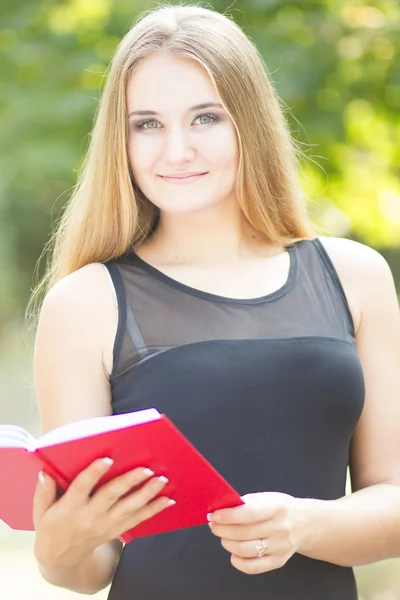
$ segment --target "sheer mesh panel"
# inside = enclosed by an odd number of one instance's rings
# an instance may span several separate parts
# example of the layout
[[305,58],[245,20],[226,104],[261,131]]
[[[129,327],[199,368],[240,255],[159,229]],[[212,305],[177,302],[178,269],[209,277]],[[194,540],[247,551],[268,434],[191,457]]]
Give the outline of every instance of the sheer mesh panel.
[[[261,298],[247,300],[229,299],[211,294],[183,285],[147,264],[133,253],[113,261],[122,277],[123,285],[115,286],[120,308],[124,302],[127,307],[126,313],[120,310],[120,321],[114,348],[114,367],[111,377],[115,378],[132,369],[140,362],[150,359],[156,354],[177,346],[212,340],[287,338],[315,336],[340,338],[354,341],[354,329],[350,311],[338,276],[324,248],[318,239],[302,241],[287,247],[290,254],[290,268],[287,281],[279,290]],[[116,284],[115,269],[111,269],[111,276]]]

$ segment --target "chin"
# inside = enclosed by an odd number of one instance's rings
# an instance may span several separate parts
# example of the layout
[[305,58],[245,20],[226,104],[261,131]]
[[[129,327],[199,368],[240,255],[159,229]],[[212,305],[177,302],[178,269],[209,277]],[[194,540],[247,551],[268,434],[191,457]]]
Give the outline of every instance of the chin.
[[159,207],[161,213],[170,214],[170,215],[177,214],[183,215],[184,214],[188,214],[186,215],[200,213],[210,209],[213,206],[208,205],[204,206],[182,205],[180,206],[165,206]]
[[157,205],[161,212],[168,214],[193,214],[208,211],[214,207],[216,207],[221,204],[221,201],[204,202],[204,200],[197,202],[194,200],[187,200],[177,201],[176,199],[171,203],[165,202],[157,204]]

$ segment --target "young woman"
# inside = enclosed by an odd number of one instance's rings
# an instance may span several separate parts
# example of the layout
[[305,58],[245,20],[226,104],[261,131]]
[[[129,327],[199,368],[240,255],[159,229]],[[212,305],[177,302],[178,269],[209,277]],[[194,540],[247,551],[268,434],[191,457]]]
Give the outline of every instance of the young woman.
[[[400,555],[399,312],[392,275],[382,256],[367,246],[344,239],[316,237],[308,220],[298,181],[296,152],[277,97],[254,45],[230,18],[197,6],[162,6],[145,13],[122,40],[113,59],[81,177],[57,231],[52,262],[40,289],[47,291],[41,309],[35,347],[35,380],[44,431],[70,421],[155,406],[167,415],[246,500],[244,506],[215,512],[208,525],[135,540],[124,547],[116,540],[123,531],[168,508],[170,499],[160,493],[165,483],[141,468],[107,483],[92,496],[91,491],[110,463],[99,459],[80,474],[61,498],[57,498],[55,482],[48,476],[40,478],[35,497],[35,555],[42,575],[52,584],[90,595],[111,583],[110,600],[262,599],[357,600],[353,566]],[[345,496],[346,469],[350,465],[353,494]],[[124,494],[141,482],[139,492]]]

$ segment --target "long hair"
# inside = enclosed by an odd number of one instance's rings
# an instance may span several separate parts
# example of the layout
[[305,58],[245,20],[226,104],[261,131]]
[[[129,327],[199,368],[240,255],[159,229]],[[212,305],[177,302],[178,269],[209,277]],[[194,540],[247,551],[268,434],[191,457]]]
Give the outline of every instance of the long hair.
[[44,296],[57,281],[89,263],[103,262],[117,258],[151,235],[157,225],[159,211],[144,195],[133,178],[127,155],[128,126],[126,92],[128,79],[146,57],[159,53],[171,54],[197,61],[211,78],[221,102],[236,130],[239,149],[239,161],[236,184],[236,195],[243,213],[253,227],[264,235],[271,243],[283,245],[314,237],[300,185],[298,173],[300,151],[291,136],[284,114],[284,108],[267,75],[262,57],[253,43],[230,17],[197,5],[171,5],[167,2],[142,13],[119,44],[110,64],[104,89],[96,113],[88,150],[78,174],[77,183],[56,228],[42,254],[52,249],[43,278],[33,291],[27,310]]

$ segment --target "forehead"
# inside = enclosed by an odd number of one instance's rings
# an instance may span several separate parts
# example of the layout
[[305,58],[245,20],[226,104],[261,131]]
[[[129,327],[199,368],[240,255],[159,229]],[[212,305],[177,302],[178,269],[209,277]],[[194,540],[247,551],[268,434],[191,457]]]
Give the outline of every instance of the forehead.
[[127,91],[127,97],[128,111],[150,109],[148,110],[170,111],[183,109],[201,102],[212,101],[218,102],[219,98],[210,77],[200,64],[192,60],[182,57],[163,55],[154,55],[143,60],[128,80]]

